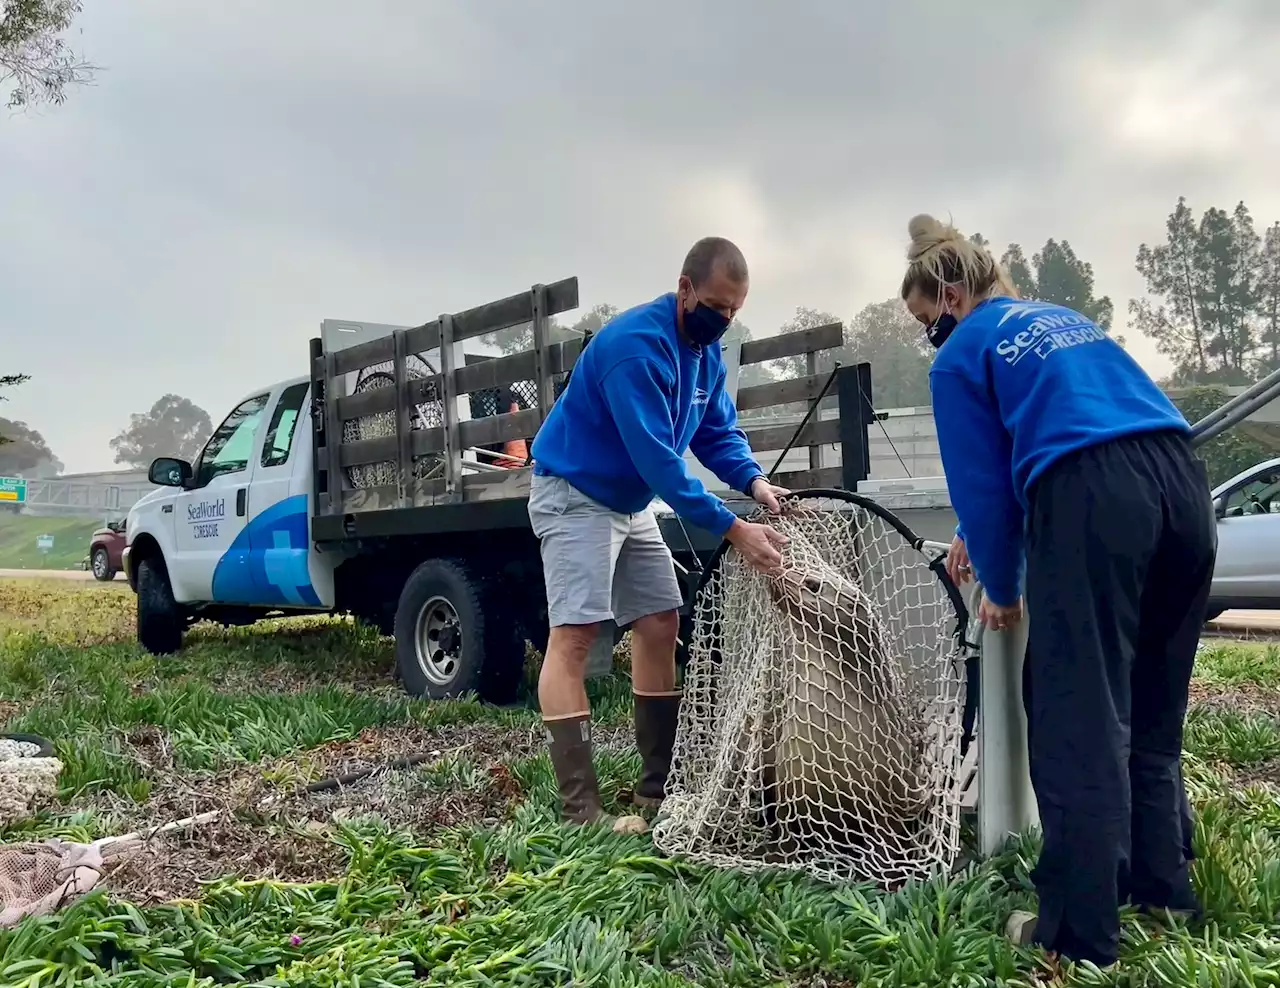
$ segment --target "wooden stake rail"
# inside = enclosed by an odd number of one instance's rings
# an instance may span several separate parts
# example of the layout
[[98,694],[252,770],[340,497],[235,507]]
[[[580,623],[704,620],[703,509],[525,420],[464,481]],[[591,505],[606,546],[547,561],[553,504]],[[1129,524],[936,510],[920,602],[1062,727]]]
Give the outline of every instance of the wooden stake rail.
[[[527,497],[530,469],[486,470],[463,459],[466,451],[534,437],[555,398],[556,388],[582,351],[583,340],[549,341],[549,318],[578,307],[578,282],[575,276],[454,314],[443,314],[431,322],[333,352],[325,352],[319,339],[312,340],[313,418],[316,428],[317,516]],[[742,344],[741,366],[808,354],[804,376],[738,389],[740,411],[814,400],[827,376],[816,372],[817,354],[843,345],[842,327],[839,323]],[[460,358],[454,344],[524,324],[530,328],[533,349],[505,356]],[[517,411],[466,418],[459,415],[458,400],[512,386],[533,399]],[[795,445],[810,447],[810,466],[821,463],[819,447],[842,441],[841,421],[814,419]],[[342,442],[345,423],[395,413],[393,434]],[[838,486],[842,480],[841,467],[819,468],[778,475],[777,482],[789,486]],[[752,449],[764,453],[783,450],[795,427],[766,426],[745,430]],[[349,468],[381,463],[393,464],[396,483],[356,489],[349,481]],[[394,385],[348,394],[348,380],[367,368],[390,363]],[[410,376],[410,359],[431,354],[432,375]],[[425,407],[440,410],[422,421],[415,410]],[[471,401],[472,415],[482,402]]]

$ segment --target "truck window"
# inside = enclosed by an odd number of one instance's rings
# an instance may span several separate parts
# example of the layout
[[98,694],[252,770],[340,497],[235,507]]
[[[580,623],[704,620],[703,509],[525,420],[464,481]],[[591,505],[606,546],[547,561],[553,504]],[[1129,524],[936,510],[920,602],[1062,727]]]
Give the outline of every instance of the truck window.
[[196,487],[204,487],[217,476],[239,472],[247,469],[256,431],[262,411],[270,394],[262,394],[249,399],[237,406],[217,428],[203,450],[196,473]]
[[309,382],[302,382],[285,389],[275,407],[264,442],[261,465],[265,467],[277,466],[285,463],[289,458],[292,439],[303,402],[309,387]]

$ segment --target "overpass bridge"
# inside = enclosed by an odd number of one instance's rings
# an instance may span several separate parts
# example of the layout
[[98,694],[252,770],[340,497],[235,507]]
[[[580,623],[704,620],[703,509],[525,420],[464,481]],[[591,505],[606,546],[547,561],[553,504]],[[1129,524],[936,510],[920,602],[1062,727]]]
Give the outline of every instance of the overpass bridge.
[[148,482],[146,471],[125,470],[68,474],[44,478],[24,478],[25,500],[13,502],[13,507],[25,514],[40,516],[77,516],[101,518],[105,520],[123,519],[132,505],[155,487]]

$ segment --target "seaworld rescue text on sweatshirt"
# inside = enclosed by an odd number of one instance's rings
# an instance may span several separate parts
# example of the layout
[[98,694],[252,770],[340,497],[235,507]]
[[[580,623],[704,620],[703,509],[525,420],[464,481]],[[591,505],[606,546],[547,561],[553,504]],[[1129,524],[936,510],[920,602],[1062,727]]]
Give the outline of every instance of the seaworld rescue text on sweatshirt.
[[976,577],[993,603],[1011,607],[1021,596],[1024,528],[1029,493],[1036,479],[1060,457],[1082,448],[1132,434],[1158,430],[1189,431],[1189,423],[1134,359],[1096,324],[1075,310],[1049,303],[997,298],[984,301],[959,323],[938,352],[930,372],[930,387],[940,453],[951,499]]
[[669,293],[619,314],[592,338],[573,367],[568,387],[553,406],[532,445],[535,473],[559,476],[588,496],[621,513],[638,513],[657,495],[680,516],[721,537],[737,517],[688,470],[683,455],[688,451],[732,489],[746,492],[753,480],[764,473],[752,455],[745,435],[737,425],[736,408],[724,388],[725,369],[718,344],[699,348],[678,337],[675,293]]

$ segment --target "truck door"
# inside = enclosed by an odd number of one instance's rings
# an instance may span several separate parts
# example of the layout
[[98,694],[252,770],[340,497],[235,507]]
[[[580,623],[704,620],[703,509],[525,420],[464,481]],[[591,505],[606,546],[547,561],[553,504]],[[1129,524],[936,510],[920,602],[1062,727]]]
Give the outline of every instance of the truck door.
[[247,571],[247,552],[237,552],[234,547],[246,523],[248,488],[253,475],[254,452],[262,414],[270,396],[269,392],[251,397],[238,405],[216,429],[195,463],[192,487],[177,494],[174,500],[175,558],[168,567],[177,599],[192,602],[247,602],[215,595],[215,571],[219,571],[223,589],[252,585],[241,578],[228,581],[225,574]]
[[250,568],[255,584],[256,602],[269,607],[323,608],[332,606],[332,570],[312,547],[309,530],[311,480],[308,394],[311,386],[307,381],[284,385],[272,409],[249,493],[249,520],[246,532],[249,540]]

